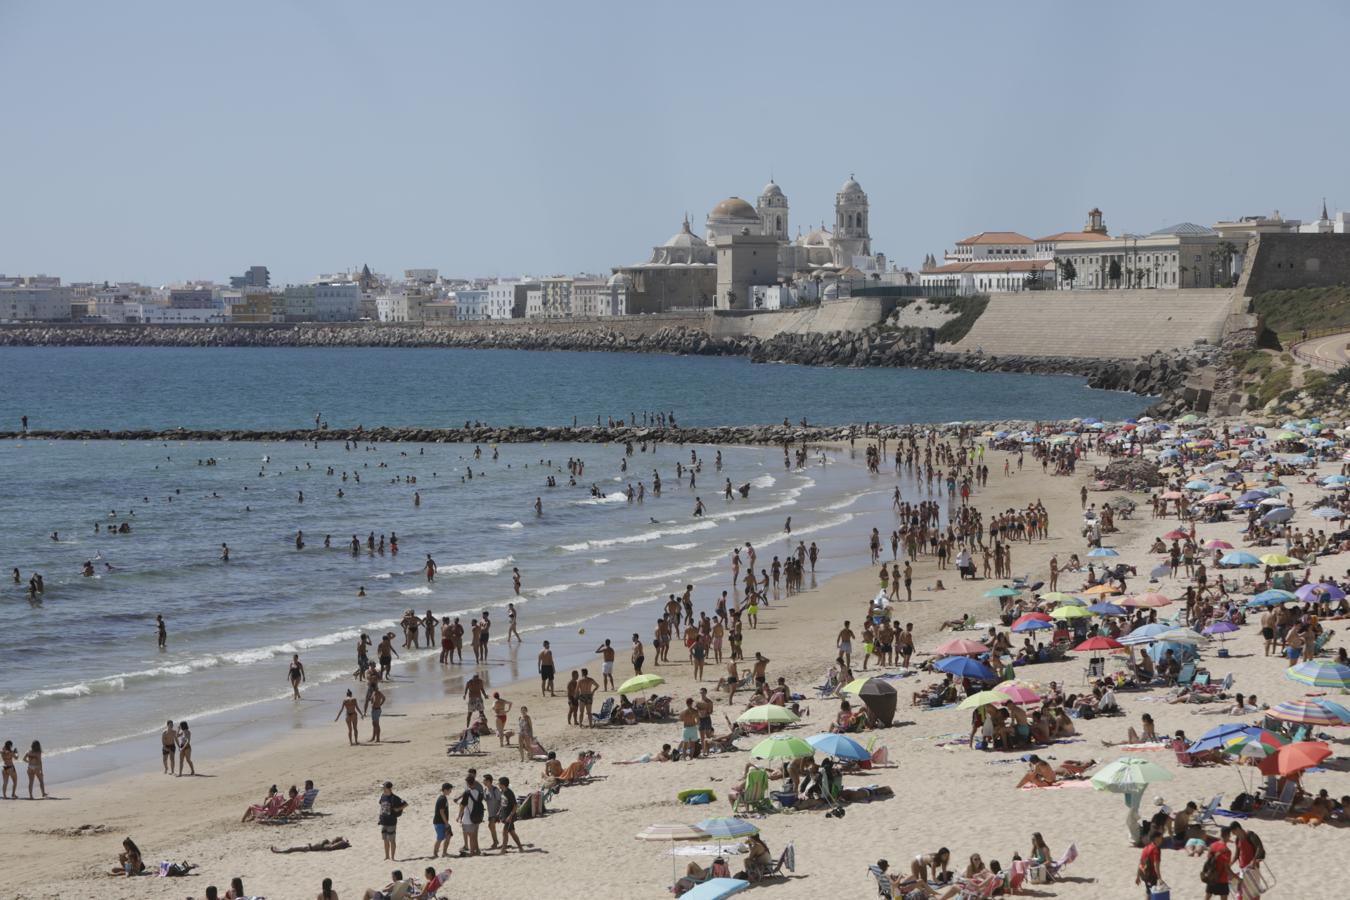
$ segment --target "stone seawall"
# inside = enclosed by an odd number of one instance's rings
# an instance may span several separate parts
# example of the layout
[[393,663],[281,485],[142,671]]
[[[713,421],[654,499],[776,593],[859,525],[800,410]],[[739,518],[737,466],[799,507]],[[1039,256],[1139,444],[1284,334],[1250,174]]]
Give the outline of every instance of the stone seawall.
[[711,336],[705,329],[655,318],[639,331],[600,325],[558,323],[438,328],[378,325],[135,326],[77,326],[39,325],[0,327],[0,346],[78,346],[297,347],[423,347],[667,353],[681,355],[746,356],[753,362],[856,367],[864,366],[1078,375],[1086,378],[1091,387],[1158,396],[1179,390],[1188,371],[1208,360],[1209,349],[1156,353],[1139,360],[1046,357],[935,351],[932,328],[885,329],[874,327],[858,331],[823,333],[780,333],[765,340],[752,335]]

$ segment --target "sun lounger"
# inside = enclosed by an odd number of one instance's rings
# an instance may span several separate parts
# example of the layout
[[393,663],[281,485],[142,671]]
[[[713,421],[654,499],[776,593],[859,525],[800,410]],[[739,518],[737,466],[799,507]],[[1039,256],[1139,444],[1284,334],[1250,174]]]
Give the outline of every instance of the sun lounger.
[[784,848],[778,859],[770,864],[763,873],[763,877],[772,877],[781,875],[784,868],[791,872],[795,872],[795,850],[793,842],[789,842]]
[[616,699],[612,697],[605,700],[599,712],[594,715],[594,723],[604,725],[615,724],[614,717],[614,712],[616,705]]
[[531,736],[531,743],[528,751],[534,761],[542,761],[547,760],[548,752],[539,741],[537,737]]
[[480,747],[478,735],[470,728],[466,728],[446,751],[448,755],[462,755],[479,752]]

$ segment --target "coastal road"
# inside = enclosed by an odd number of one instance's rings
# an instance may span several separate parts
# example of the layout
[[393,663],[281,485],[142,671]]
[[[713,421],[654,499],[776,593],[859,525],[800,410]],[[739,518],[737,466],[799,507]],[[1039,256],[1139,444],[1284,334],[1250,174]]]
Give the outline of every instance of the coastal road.
[[1329,371],[1334,371],[1350,363],[1350,329],[1316,337],[1295,343],[1291,348],[1291,352],[1297,358],[1313,367]]

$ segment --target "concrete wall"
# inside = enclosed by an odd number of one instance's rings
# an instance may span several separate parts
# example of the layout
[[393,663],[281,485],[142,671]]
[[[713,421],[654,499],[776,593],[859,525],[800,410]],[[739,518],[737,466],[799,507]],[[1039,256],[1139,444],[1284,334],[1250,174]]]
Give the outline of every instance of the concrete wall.
[[894,299],[866,297],[827,301],[817,306],[777,311],[765,311],[738,315],[720,312],[711,320],[711,334],[716,337],[737,336],[754,336],[764,340],[781,333],[826,333],[840,331],[860,331],[880,323],[895,306]]
[[1271,290],[1332,286],[1350,284],[1350,234],[1261,234],[1253,241],[1240,285],[1247,297]]
[[1052,291],[991,295],[987,308],[964,339],[952,345],[942,345],[938,349],[1002,356],[1013,355],[1110,359],[1135,359],[1159,351],[1175,350],[1203,342],[1218,344],[1234,314],[1247,306],[1235,290],[1221,289],[1172,290]]

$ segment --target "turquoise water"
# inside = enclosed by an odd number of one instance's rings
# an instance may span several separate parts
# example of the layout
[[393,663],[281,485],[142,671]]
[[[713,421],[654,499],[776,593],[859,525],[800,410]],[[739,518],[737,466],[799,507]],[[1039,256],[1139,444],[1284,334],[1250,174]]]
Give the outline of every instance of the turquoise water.
[[1135,395],[1089,389],[1078,377],[877,368],[826,368],[752,363],[743,358],[687,357],[646,354],[424,349],[196,348],[0,348],[0,426],[14,429],[25,414],[33,428],[293,428],[309,426],[318,413],[333,426],[451,426],[470,420],[499,425],[560,425],[658,410],[673,411],[681,425],[772,424],[786,418],[822,424],[1064,418],[1092,415],[1106,420],[1137,415],[1150,401]]

